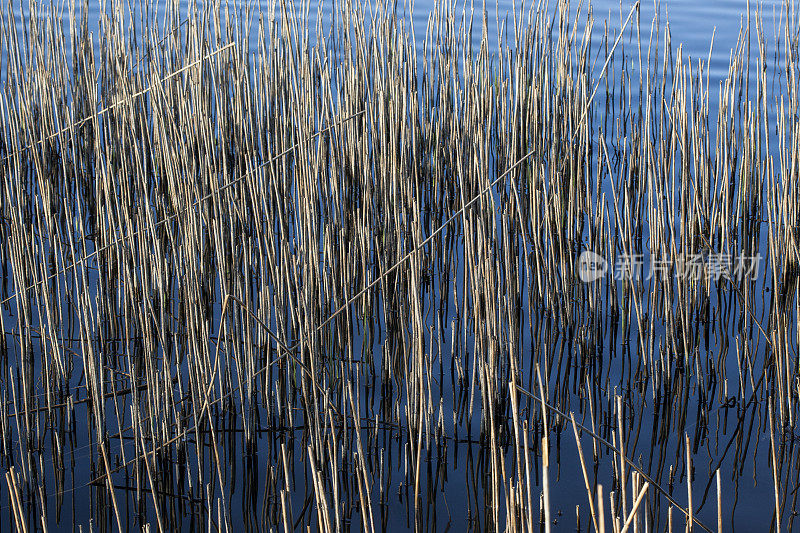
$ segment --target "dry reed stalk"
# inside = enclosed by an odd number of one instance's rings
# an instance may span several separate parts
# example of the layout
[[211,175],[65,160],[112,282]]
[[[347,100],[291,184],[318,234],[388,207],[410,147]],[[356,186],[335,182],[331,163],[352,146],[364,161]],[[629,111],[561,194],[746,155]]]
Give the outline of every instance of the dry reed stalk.
[[537,364],[536,371],[540,396],[542,423],[543,429],[541,445],[542,461],[542,476],[544,511],[545,527],[545,531],[549,532],[551,526],[548,471],[549,463],[549,427],[547,419],[547,407],[544,399],[545,397],[540,370]]
[[603,488],[602,484],[597,484],[597,505],[598,513],[599,533],[605,533],[605,520],[604,511],[605,503],[603,497]]
[[573,428],[573,432],[578,450],[580,463],[589,502],[590,512],[595,531],[599,531],[597,518],[594,505],[594,496],[590,486],[582,449],[574,416],[571,412],[570,414],[570,418]]
[[687,531],[692,531],[694,523],[692,497],[692,486],[691,482],[692,474],[691,449],[688,434],[684,434],[685,438],[686,470],[687,496]]
[[[142,456],[149,483],[151,488],[150,492],[152,496],[156,519],[159,530],[161,532],[165,531],[163,525],[162,516],[158,499],[158,490],[154,480],[152,468],[149,461],[147,452],[143,451]],[[140,445],[142,450],[147,449],[140,433]]]
[[22,508],[17,481],[13,467],[6,472],[6,480],[10,496],[15,525],[17,530],[23,533],[27,533],[27,523]]
[[[121,532],[122,528],[119,510],[117,504],[114,488],[110,473],[110,467],[106,450],[104,445],[101,441],[100,446],[107,482],[107,487],[112,500],[112,503],[114,514],[118,528]],[[153,492],[155,492],[154,488]]]
[[780,499],[779,495],[780,491],[779,482],[779,473],[778,475],[779,466],[777,461],[775,439],[775,433],[773,425],[773,408],[772,399],[768,399],[768,413],[770,437],[770,448],[773,478],[775,514],[775,521],[776,531],[781,531],[781,518]]
[[717,469],[715,475],[716,481],[717,503],[717,531],[721,533],[722,531],[722,497],[721,480],[720,471],[721,470]]
[[621,533],[626,533],[631,524],[635,524],[635,522],[638,518],[638,509],[640,505],[646,496],[647,490],[649,487],[649,483],[645,482],[635,500],[632,505],[632,509],[625,522],[621,530]]

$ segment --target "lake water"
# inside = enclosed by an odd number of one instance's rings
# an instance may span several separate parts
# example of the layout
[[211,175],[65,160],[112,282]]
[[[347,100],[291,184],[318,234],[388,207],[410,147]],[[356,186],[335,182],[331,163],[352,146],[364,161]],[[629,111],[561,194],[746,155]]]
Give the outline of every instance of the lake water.
[[[663,32],[668,26],[674,51],[681,50],[685,58],[703,62],[709,81],[711,106],[718,102],[717,90],[727,75],[730,58],[744,25],[748,22],[747,3],[740,1],[695,1],[675,0],[641,4],[640,16],[628,26],[629,33],[638,26],[645,42],[651,33],[651,23],[658,13],[661,25],[655,33]],[[735,492],[726,492],[724,506],[727,520],[743,530],[752,530],[767,527],[773,503],[773,488],[770,468],[766,460],[757,460],[747,466],[758,473],[757,484],[746,472],[735,485]],[[580,469],[575,459],[577,450],[568,427],[563,436],[559,433],[557,473],[553,473],[551,504],[554,511],[564,518],[554,525],[557,530],[574,530],[574,509],[577,504],[585,510],[585,495]],[[429,523],[442,529],[450,527],[451,531],[475,526],[472,517],[465,517],[462,512],[474,499],[476,506],[479,498],[476,487],[463,487],[457,482],[453,482],[454,487],[441,494],[432,494],[433,501],[438,503],[438,515],[428,519]],[[450,448],[444,447],[444,456],[454,463],[450,474],[453,478],[468,477],[477,469],[486,468],[482,452],[474,445],[479,433],[474,427],[465,433],[462,426],[461,442],[456,436]],[[498,50],[498,32],[501,27],[512,34],[514,13],[521,17],[531,6],[503,1],[486,6],[486,32],[490,53]],[[604,23],[612,35],[617,33],[631,10],[631,3],[594,1],[592,5],[595,22],[593,42],[599,45],[602,41]],[[410,527],[409,519],[408,486],[397,487],[395,482],[389,504],[380,510],[390,531]],[[784,4],[777,0],[771,0],[750,6],[754,19],[757,6],[762,10],[764,18],[763,29],[768,58],[775,54],[776,64],[780,65],[780,55],[773,45],[780,25],[774,23]],[[398,3],[397,8],[412,25],[421,53],[432,4],[417,2],[412,8]],[[400,438],[384,431],[379,448],[387,451],[386,459],[399,474],[408,458],[400,448]],[[473,42],[478,43],[482,33],[483,5],[475,2],[467,5],[454,3],[456,13],[461,9],[468,19],[471,12],[475,20]],[[715,461],[725,453],[718,451],[698,458],[697,473],[700,494],[706,488],[706,481]],[[73,472],[71,481],[80,488],[81,480],[91,479],[92,474],[82,460],[92,453],[91,446],[84,442],[78,455],[78,473]],[[254,510],[262,503],[256,498],[238,493],[243,516],[252,511],[254,516],[245,518],[248,527],[259,520]],[[645,427],[638,447],[633,447],[637,462],[645,465],[649,448],[647,444],[654,435],[656,430]],[[630,354],[621,349],[626,355],[608,363],[615,368],[604,373],[611,381],[609,388],[616,387],[615,379],[621,381],[626,367],[622,359]],[[71,509],[75,521],[87,525],[93,513],[81,507],[80,497],[76,491]],[[556,337],[553,347],[570,350],[579,334],[571,330]],[[255,37],[258,11],[268,12],[270,4],[253,5],[251,53],[257,53],[258,47]],[[255,455],[264,465],[277,462],[277,453],[270,444],[264,443],[265,448]],[[713,489],[699,516],[708,524],[714,524]],[[764,448],[769,447],[769,435],[762,427],[754,433],[754,441]],[[267,474],[256,465],[248,465],[244,468],[255,470],[255,485],[264,485]],[[627,36],[624,40],[627,61],[636,63],[635,47]],[[455,402],[444,393],[446,380],[434,387],[442,393],[444,406],[456,410]],[[304,508],[309,501],[300,494],[291,497],[294,509]],[[95,3],[88,15],[90,27],[97,25],[99,14]],[[298,471],[303,471],[305,461],[302,451],[293,458]],[[675,497],[684,500],[683,485],[678,480],[675,484]],[[330,20],[330,4],[322,3],[322,20]],[[607,455],[604,470],[598,476],[611,479]],[[53,526],[66,528],[71,516],[54,522]],[[24,18],[27,8],[14,12],[18,23]],[[616,353],[613,338],[606,340],[605,348]],[[448,421],[447,428],[457,434],[456,423]],[[756,47],[755,24],[751,23],[754,50]],[[119,457],[124,450],[112,448],[112,456]],[[538,339],[523,338],[523,344],[529,343],[533,346]],[[215,301],[216,317],[220,317],[220,301]],[[750,79],[755,80],[757,69],[754,62]],[[231,433],[237,431],[236,420],[231,420]],[[675,453],[677,442],[668,447],[668,453]],[[724,481],[726,489],[733,483],[728,475]],[[579,19],[577,31],[582,31],[584,16]],[[649,404],[642,410],[649,413],[655,408]],[[773,73],[776,84],[782,83],[781,78]],[[589,449],[590,441],[584,440],[584,450]],[[690,432],[695,424],[689,423],[685,429]],[[10,507],[4,498],[3,512]],[[718,416],[727,416],[727,411],[720,410]],[[313,27],[315,18],[312,14],[309,25]],[[315,13],[316,5],[311,5],[308,10]],[[133,452],[136,444],[132,442],[129,454]],[[716,426],[727,428],[727,421]],[[297,486],[302,486],[305,481],[298,479]],[[380,351],[381,345],[376,341],[375,348]],[[600,94],[597,101],[602,102],[604,95]],[[473,464],[473,453],[479,455]],[[524,367],[523,372],[529,372],[532,368]],[[475,427],[481,425],[476,416]],[[429,470],[427,482],[433,476]],[[368,413],[375,406],[367,406]],[[651,455],[649,465],[655,463]],[[235,525],[244,523],[234,519]],[[312,42],[316,35],[311,31]],[[239,460],[234,456],[232,464]]]
[[[719,82],[727,73],[731,51],[736,44],[740,30],[747,27],[749,3],[754,47],[757,39],[755,23],[756,12],[760,12],[763,17],[765,43],[770,50],[775,51],[772,47],[778,26],[773,22],[780,21],[785,3],[780,0],[767,0],[748,2],[741,0],[710,0],[701,2],[688,0],[664,0],[656,2],[642,2],[640,6],[639,27],[643,35],[649,36],[654,16],[659,15],[663,26],[668,22],[673,44],[682,48],[685,56],[706,61],[711,53],[711,80]],[[503,27],[509,32],[513,32],[513,20],[515,12],[520,19],[534,7],[553,5],[557,2],[514,2],[499,0],[485,3],[488,44],[491,51],[497,51],[498,27]],[[630,2],[610,2],[606,0],[596,0],[591,3],[595,20],[595,40],[599,42],[606,21],[611,32],[616,32],[622,25],[634,4]],[[404,2],[396,2],[397,12],[411,22],[420,51],[434,2],[418,1],[410,7]],[[450,0],[455,14],[469,18],[471,13],[474,18],[474,38],[479,41],[481,35],[481,22],[484,3],[479,1],[461,2]],[[318,12],[322,13],[324,21],[329,21],[332,3],[324,1],[318,5],[315,1],[306,6],[312,38]],[[254,21],[262,14],[267,18],[273,6],[271,2],[250,2]],[[97,27],[100,5],[91,2],[87,18],[90,30]],[[28,12],[27,6],[13,10],[17,21]],[[179,9],[184,14],[191,4],[184,0],[180,0]],[[151,8],[154,19],[158,20],[158,9]],[[579,7],[577,1],[570,4],[573,12]],[[229,2],[230,6],[246,4],[241,2]],[[159,9],[163,12],[165,3],[161,0]],[[369,4],[360,4],[369,13]],[[580,7],[585,15],[587,9],[586,4]],[[252,52],[257,53],[254,41]],[[581,25],[585,16],[578,20]],[[255,21],[252,30],[256,33]],[[279,2],[275,8],[279,13]]]

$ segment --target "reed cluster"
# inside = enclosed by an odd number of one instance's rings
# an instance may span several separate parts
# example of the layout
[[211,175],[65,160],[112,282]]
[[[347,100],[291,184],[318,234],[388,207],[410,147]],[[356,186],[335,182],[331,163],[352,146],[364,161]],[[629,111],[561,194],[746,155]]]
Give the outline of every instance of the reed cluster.
[[[0,462],[7,474],[0,495],[5,521],[24,531],[62,527],[239,530],[441,529],[452,523],[483,530],[531,531],[576,518],[580,530],[624,531],[730,528],[740,491],[753,471],[775,512],[762,523],[792,529],[798,506],[798,309],[800,170],[798,13],[787,1],[773,37],[765,33],[762,13],[748,14],[722,84],[711,86],[707,58],[686,58],[661,18],[641,23],[638,3],[600,29],[589,4],[515,8],[490,36],[487,12],[437,0],[424,35],[415,35],[402,5],[337,3],[314,19],[309,3],[232,6],[226,3],[155,8],[111,0],[102,5],[96,27],[89,23],[89,3],[8,5],[0,10],[0,259],[2,274],[0,326]],[[593,282],[581,280],[586,251],[603,256],[610,272]],[[577,515],[562,516],[565,503],[578,506]],[[560,481],[562,467],[579,475]]]

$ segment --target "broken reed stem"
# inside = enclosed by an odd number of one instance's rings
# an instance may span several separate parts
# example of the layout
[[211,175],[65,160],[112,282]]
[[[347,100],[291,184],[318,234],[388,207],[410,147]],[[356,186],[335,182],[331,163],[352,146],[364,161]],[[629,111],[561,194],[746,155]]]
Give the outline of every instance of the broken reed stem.
[[645,482],[637,497],[632,506],[632,508],[621,530],[621,533],[626,533],[628,529],[637,517],[638,513],[638,509],[640,505],[646,496],[649,486],[649,482]]

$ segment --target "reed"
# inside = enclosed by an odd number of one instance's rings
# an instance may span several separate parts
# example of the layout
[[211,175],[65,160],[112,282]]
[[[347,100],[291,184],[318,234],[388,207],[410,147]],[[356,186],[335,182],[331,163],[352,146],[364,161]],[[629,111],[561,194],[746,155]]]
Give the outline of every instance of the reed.
[[[688,530],[734,527],[737,496],[746,471],[768,476],[774,528],[793,528],[797,505],[798,328],[800,104],[797,55],[800,27],[794,4],[785,2],[770,38],[761,8],[749,9],[721,84],[711,83],[711,56],[688,58],[660,15],[643,26],[638,1],[620,11],[619,21],[597,19],[590,3],[516,6],[490,35],[489,12],[436,1],[423,36],[411,30],[413,5],[334,3],[316,14],[310,2],[167,4],[160,9],[108,0],[90,25],[88,2],[28,5],[0,10],[0,328],[0,457],[7,476],[0,497],[6,523],[21,531],[76,526],[110,529],[436,530],[448,525],[490,531],[548,531],[575,505],[579,530],[672,531],[674,510],[684,515]],[[603,256],[610,271],[592,282],[582,279],[587,251]],[[580,469],[586,498],[566,495],[563,468]],[[571,423],[575,449],[560,440]]]

